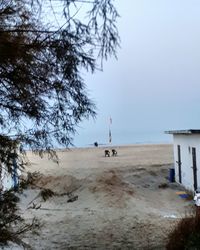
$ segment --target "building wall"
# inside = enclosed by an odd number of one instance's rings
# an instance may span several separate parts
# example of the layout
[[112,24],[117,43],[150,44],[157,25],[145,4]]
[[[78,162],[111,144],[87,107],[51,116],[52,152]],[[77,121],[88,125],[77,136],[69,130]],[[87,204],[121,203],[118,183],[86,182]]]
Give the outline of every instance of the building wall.
[[181,167],[182,185],[186,187],[188,189],[193,191],[194,189],[194,181],[193,170],[192,165],[193,167],[192,154],[192,147],[196,148],[196,154],[197,174],[197,184],[200,188],[200,134],[181,135],[175,134],[174,137],[174,155],[175,175],[175,179],[178,183],[179,182],[179,178],[178,163],[177,164],[178,158],[178,151],[177,146],[180,145],[181,151]]

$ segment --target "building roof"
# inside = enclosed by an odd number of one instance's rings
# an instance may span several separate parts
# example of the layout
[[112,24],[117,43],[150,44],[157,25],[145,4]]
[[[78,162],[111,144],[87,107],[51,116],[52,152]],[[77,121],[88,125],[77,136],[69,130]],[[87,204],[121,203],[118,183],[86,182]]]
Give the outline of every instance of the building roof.
[[190,129],[186,130],[177,130],[165,131],[166,134],[200,134],[200,129]]

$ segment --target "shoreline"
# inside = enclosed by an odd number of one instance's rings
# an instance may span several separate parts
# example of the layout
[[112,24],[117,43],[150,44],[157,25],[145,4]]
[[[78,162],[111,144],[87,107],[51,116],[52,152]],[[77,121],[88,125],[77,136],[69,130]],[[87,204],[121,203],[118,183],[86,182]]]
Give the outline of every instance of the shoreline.
[[[101,149],[108,148],[122,148],[135,147],[152,146],[157,146],[172,145],[173,147],[173,142],[166,142],[148,143],[142,143],[138,142],[140,143],[124,144],[101,144],[96,147],[94,145],[88,146],[72,146],[68,148],[55,148],[52,150],[59,151],[70,151],[75,149],[76,150],[81,149],[79,150],[90,149],[94,149],[103,148]],[[31,152],[29,149],[27,152]]]

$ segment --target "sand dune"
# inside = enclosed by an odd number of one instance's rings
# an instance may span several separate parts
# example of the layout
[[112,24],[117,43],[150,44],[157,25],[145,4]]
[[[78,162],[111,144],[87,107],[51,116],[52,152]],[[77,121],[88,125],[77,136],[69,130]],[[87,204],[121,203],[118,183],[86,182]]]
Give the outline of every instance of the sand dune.
[[[192,205],[192,201],[186,201],[177,196],[176,191],[182,189],[177,184],[169,183],[167,179],[169,169],[173,164],[173,158],[172,145],[132,145],[134,146],[115,147],[118,153],[117,157],[105,157],[104,152],[105,148],[90,148],[66,150],[60,150],[57,152],[59,159],[59,165],[53,162],[48,160],[48,157],[41,158],[29,152],[27,156],[30,162],[25,171],[40,171],[41,175],[36,182],[37,186],[50,189],[57,194],[44,202],[39,195],[39,188],[26,190],[21,196],[20,210],[27,221],[35,216],[44,224],[38,235],[34,234],[27,234],[25,240],[35,249],[164,249],[167,233],[171,228],[172,224],[179,218],[184,215],[186,210]],[[40,209],[27,209],[33,199],[35,203],[41,205]],[[69,202],[69,197],[77,197],[73,202]]]

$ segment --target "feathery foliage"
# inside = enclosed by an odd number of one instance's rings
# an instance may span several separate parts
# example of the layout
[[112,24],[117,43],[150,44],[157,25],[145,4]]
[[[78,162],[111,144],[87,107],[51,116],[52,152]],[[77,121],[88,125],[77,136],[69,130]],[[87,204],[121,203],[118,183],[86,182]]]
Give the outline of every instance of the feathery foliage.
[[28,146],[34,151],[51,151],[55,143],[66,146],[70,145],[78,123],[83,119],[91,117],[95,117],[95,105],[89,98],[82,74],[84,70],[94,72],[98,67],[98,60],[102,61],[112,55],[116,56],[116,50],[119,45],[119,38],[116,23],[118,16],[119,16],[113,4],[113,0],[86,0],[2,0],[0,4],[0,130],[1,136],[14,134],[16,140]]

